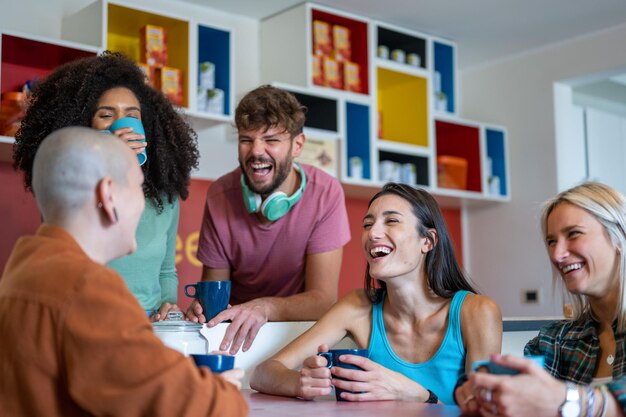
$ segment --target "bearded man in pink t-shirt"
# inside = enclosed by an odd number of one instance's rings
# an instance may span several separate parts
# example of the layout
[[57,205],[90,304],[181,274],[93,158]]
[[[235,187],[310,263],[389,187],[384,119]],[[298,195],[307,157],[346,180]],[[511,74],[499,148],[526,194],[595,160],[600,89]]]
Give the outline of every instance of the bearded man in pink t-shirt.
[[230,307],[214,317],[204,317],[201,305],[194,301],[187,312],[188,319],[208,323],[210,328],[225,320],[232,320],[219,349],[235,354],[243,345],[243,351],[248,350],[262,325],[269,321],[317,320],[336,302],[343,247],[351,239],[343,191],[337,179],[312,166],[295,164],[293,160],[300,155],[305,142],[303,131],[306,110],[291,93],[266,84],[250,92],[240,101],[235,113],[235,121],[238,131],[238,153],[239,167],[218,179],[208,190],[197,256],[203,264],[202,281],[232,280]]

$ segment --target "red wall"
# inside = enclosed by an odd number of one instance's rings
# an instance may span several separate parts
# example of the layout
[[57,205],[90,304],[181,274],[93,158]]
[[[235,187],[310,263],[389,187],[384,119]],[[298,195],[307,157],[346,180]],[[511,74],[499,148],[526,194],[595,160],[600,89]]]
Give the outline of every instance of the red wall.
[[0,162],[0,257],[0,268],[3,270],[13,246],[18,237],[27,234],[31,234],[35,232],[41,222],[39,212],[32,194],[24,192],[22,174],[13,170],[11,163],[7,162]]
[[[18,237],[25,234],[32,234],[41,222],[34,199],[31,194],[24,191],[22,184],[22,175],[13,170],[10,163],[0,162],[0,219],[2,232],[0,236],[0,267],[3,269],[12,248]],[[195,180],[191,182],[189,199],[181,203],[180,225],[177,240],[177,255],[176,259],[179,278],[179,305],[186,309],[190,301],[183,293],[184,284],[197,282],[201,275],[201,264],[195,257],[206,192],[211,182],[202,180]],[[362,218],[367,208],[367,200],[352,198],[348,198],[346,202],[352,238],[345,248],[339,287],[340,296],[355,288],[362,288],[365,269],[365,262],[360,244]],[[459,209],[444,209],[443,213],[450,232],[459,261],[462,259],[460,213]]]

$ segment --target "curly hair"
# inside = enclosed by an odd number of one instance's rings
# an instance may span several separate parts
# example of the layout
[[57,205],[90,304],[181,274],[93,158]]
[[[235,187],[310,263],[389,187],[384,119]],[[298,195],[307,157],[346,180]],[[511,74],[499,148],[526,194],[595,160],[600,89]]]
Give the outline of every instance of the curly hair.
[[277,127],[284,128],[289,133],[292,138],[301,133],[302,133],[305,120],[306,107],[299,103],[295,96],[291,93],[285,90],[269,85],[262,85],[246,94],[241,100],[235,111],[235,123],[238,130],[247,130],[268,129],[272,127]]
[[163,197],[171,204],[176,198],[187,199],[191,170],[198,166],[199,155],[196,134],[163,94],[149,86],[141,69],[131,60],[120,54],[107,51],[100,55],[81,59],[66,64],[53,71],[33,92],[26,114],[16,135],[13,151],[14,168],[24,170],[24,187],[32,192],[32,171],[35,154],[42,141],[53,131],[68,126],[90,126],[100,97],[108,90],[118,87],[125,87],[134,93],[140,103],[142,121],[149,144],[146,150],[149,159],[142,167],[145,176],[144,189],[145,198],[152,200],[159,210],[163,210]]

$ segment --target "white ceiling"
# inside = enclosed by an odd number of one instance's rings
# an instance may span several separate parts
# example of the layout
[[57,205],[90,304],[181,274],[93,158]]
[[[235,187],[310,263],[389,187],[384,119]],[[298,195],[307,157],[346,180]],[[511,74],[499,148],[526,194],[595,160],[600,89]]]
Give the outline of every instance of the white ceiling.
[[[316,3],[404,27],[450,39],[458,44],[459,68],[464,69],[541,47],[550,44],[564,41],[626,23],[626,0],[382,0],[321,0]],[[261,19],[302,2],[302,0],[183,0],[188,2],[256,19]]]

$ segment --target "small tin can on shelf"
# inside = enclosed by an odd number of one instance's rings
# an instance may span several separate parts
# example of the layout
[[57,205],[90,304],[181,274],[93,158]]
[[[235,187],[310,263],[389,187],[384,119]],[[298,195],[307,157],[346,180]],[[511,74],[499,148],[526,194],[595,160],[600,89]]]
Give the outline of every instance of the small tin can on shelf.
[[377,49],[377,56],[382,59],[389,59],[390,54],[389,49],[387,46],[383,45],[379,45]]
[[404,50],[400,49],[394,49],[391,53],[391,59],[394,61],[401,63],[405,63],[406,61],[406,54]]

